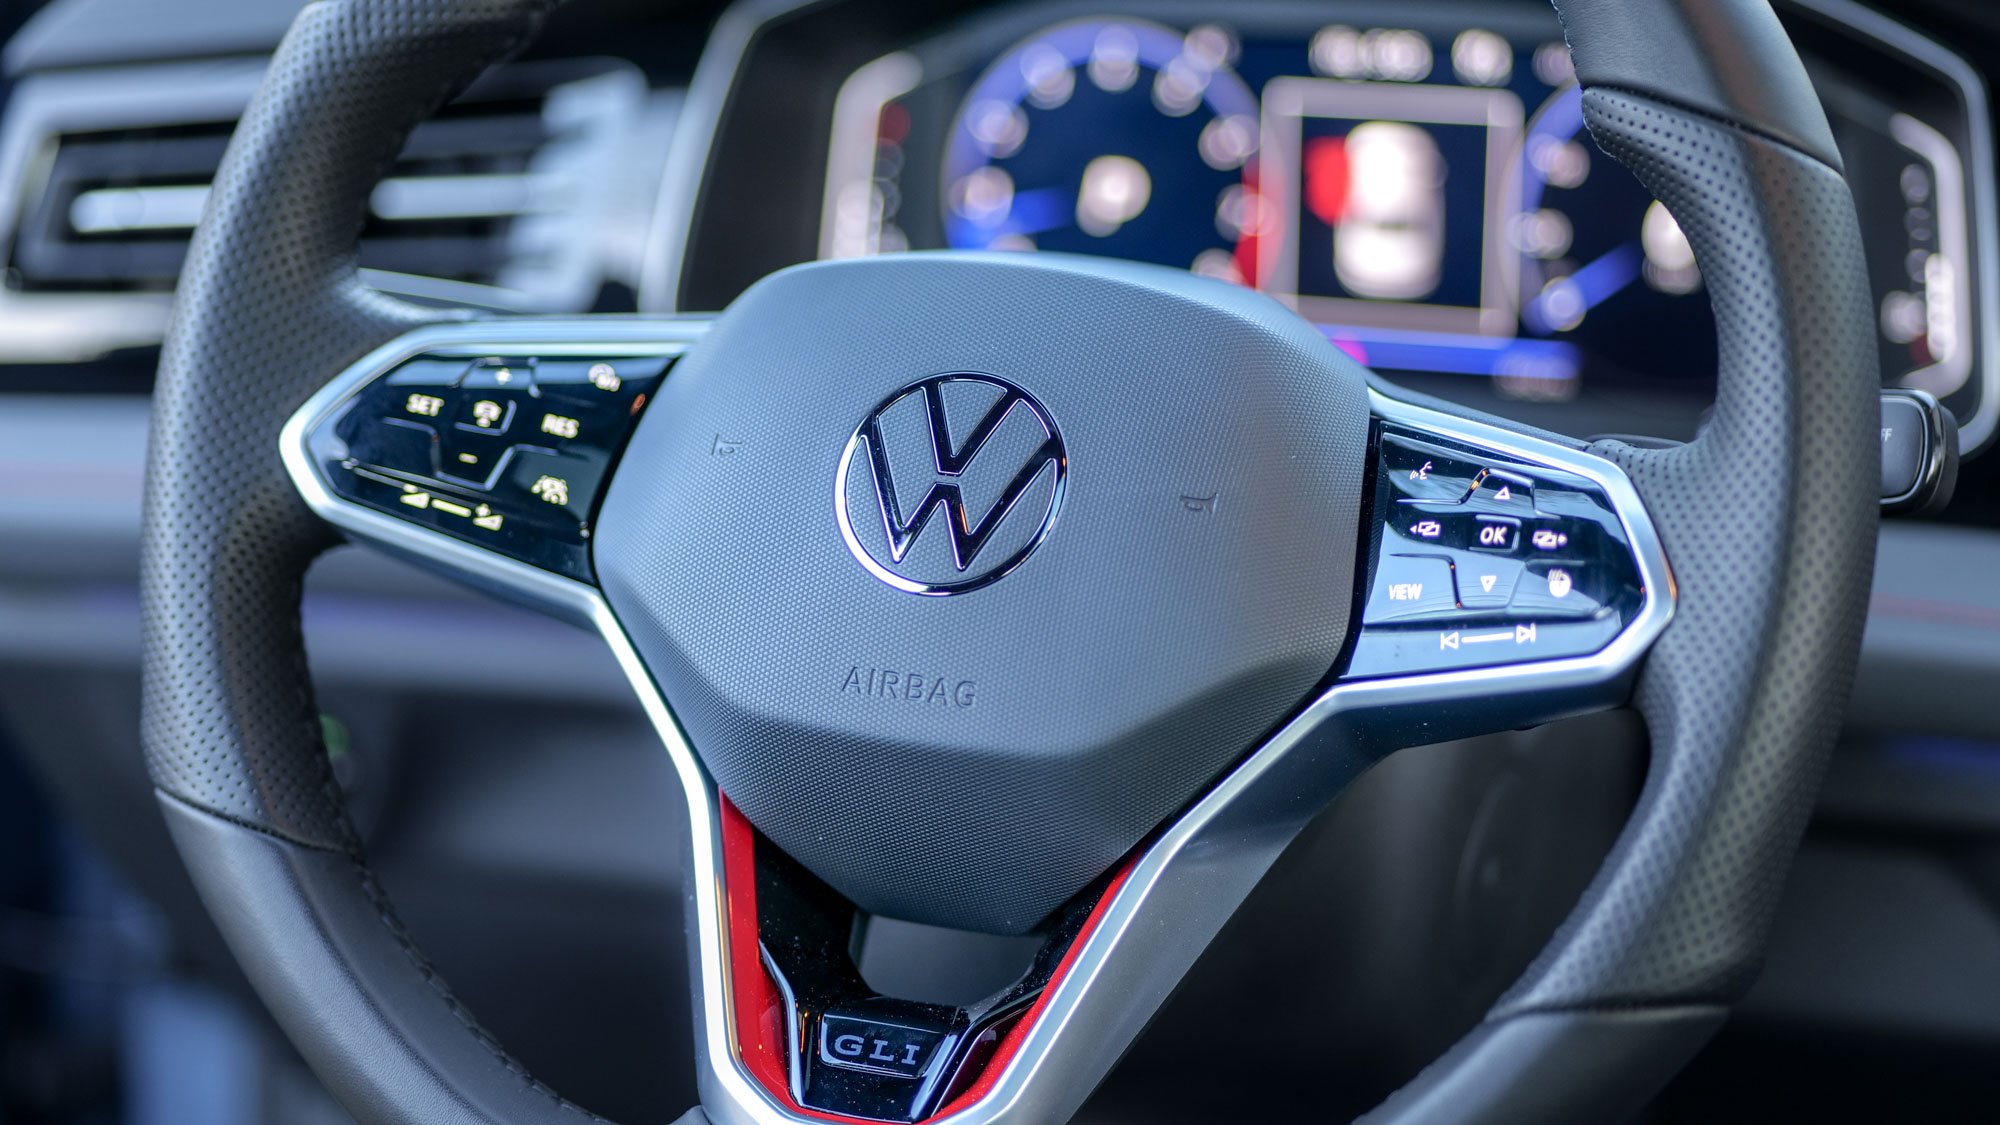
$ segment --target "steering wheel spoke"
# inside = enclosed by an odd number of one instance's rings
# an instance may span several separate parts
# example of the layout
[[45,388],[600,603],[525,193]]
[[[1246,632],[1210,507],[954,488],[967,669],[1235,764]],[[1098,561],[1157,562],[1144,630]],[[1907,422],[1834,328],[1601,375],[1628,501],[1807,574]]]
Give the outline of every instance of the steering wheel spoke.
[[1356,633],[1333,694],[1352,700],[1347,709],[1368,712],[1368,737],[1385,748],[1527,726],[1623,700],[1640,659],[1673,616],[1674,586],[1659,533],[1631,482],[1617,465],[1561,438],[1422,406],[1373,389],[1374,434],[1371,521]]
[[346,533],[518,602],[590,626],[596,597],[589,550],[597,509],[630,433],[673,362],[707,330],[707,318],[656,319],[589,317],[488,319],[433,324],[405,334],[376,349],[335,377],[291,418],[281,436],[281,452],[292,480],[313,510]]

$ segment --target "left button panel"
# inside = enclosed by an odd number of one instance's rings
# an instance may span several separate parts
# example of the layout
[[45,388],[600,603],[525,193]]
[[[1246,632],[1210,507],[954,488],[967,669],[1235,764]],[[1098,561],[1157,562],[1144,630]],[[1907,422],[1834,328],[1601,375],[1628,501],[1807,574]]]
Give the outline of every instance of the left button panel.
[[421,355],[411,357],[358,388],[305,433],[306,448],[334,495],[567,577],[592,582],[589,547],[598,500],[631,431],[673,361],[673,354],[607,355]]

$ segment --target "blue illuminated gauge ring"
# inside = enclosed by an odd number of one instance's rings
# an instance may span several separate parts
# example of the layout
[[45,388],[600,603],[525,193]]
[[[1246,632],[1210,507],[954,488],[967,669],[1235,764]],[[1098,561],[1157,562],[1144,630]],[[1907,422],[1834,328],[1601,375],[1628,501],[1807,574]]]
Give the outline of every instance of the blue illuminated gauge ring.
[[[1574,324],[1574,320],[1640,279],[1645,256],[1636,236],[1583,264],[1557,285],[1542,289],[1543,267],[1525,247],[1520,250],[1522,261],[1521,319],[1526,328],[1539,335],[1550,335]],[[1537,142],[1566,144],[1585,134],[1582,88],[1573,83],[1553,94],[1529,121],[1516,162],[1521,183],[1519,218],[1524,219],[1540,210],[1548,179],[1531,164],[1529,156]]]
[[[1128,32],[1135,42],[1134,64],[1158,74],[1182,57],[1187,46],[1184,36],[1166,27],[1137,20],[1099,18],[1061,24],[1044,30],[1006,52],[975,81],[954,119],[944,159],[941,202],[947,244],[956,249],[987,249],[1006,235],[1028,235],[1066,225],[1075,200],[1061,197],[1065,189],[1046,188],[1018,195],[1006,214],[990,224],[978,224],[952,211],[950,187],[982,167],[995,164],[971,130],[971,109],[989,100],[1013,109],[1028,102],[1033,89],[1022,62],[1037,48],[1052,49],[1073,73],[1088,66],[1101,33],[1115,28]],[[1260,121],[1260,102],[1241,78],[1225,62],[1205,71],[1207,79],[1199,100],[1213,117],[1241,116]]]

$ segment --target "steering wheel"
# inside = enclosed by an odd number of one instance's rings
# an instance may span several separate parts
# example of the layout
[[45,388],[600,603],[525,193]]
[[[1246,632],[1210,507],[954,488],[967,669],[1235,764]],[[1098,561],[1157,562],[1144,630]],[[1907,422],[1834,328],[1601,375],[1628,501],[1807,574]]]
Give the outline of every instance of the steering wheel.
[[[1415,396],[1376,379],[1273,299],[1156,267],[1037,255],[925,253],[795,267],[760,281],[717,318],[469,318],[406,305],[362,286],[353,259],[368,196],[417,122],[536,31],[551,0],[321,0],[299,15],[229,148],[184,271],[156,388],[144,536],[145,747],[161,810],[205,903],[261,997],[320,1078],[362,1122],[556,1122],[589,1115],[528,1075],[458,1002],[412,943],[372,874],[321,745],[298,617],[304,568],[344,533],[599,631],[625,668],[678,771],[694,839],[688,907],[700,1102],[683,1121],[1062,1121],[1077,1109],[1288,841],[1360,772],[1396,749],[1631,703],[1648,723],[1652,764],[1629,824],[1566,923],[1479,1025],[1368,1118],[1380,1122],[1607,1120],[1640,1106],[1710,1035],[1749,982],[1853,672],[1874,556],[1877,411],[1859,226],[1824,115],[1778,21],[1760,0],[1559,0],[1593,138],[1670,208],[1695,250],[1720,333],[1714,420],[1684,447],[1584,444]],[[1035,939],[1037,953],[1000,992],[950,1001],[875,994],[848,955],[860,915]]]

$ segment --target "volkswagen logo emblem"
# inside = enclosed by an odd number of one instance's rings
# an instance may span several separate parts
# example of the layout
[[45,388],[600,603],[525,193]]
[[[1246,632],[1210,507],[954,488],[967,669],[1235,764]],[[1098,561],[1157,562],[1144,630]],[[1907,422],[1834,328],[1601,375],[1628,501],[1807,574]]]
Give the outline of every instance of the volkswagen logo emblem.
[[1061,507],[1068,472],[1064,443],[1050,413],[1024,390],[989,374],[957,373],[934,376],[904,387],[881,402],[862,420],[845,447],[836,477],[834,508],[843,539],[856,560],[883,583],[910,593],[939,596],[962,593],[991,584],[1017,568],[1047,536]]

